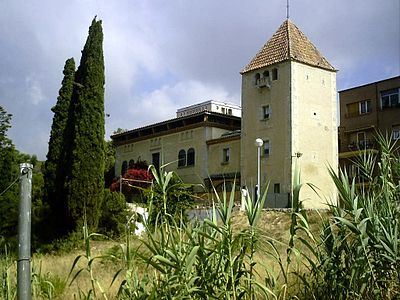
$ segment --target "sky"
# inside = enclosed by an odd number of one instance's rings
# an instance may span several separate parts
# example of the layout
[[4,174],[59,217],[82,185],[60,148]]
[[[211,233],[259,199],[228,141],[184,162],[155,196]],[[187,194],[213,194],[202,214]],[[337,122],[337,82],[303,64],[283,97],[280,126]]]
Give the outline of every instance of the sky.
[[[37,155],[41,161],[46,158],[53,114],[50,109],[55,105],[63,76],[62,72],[66,59],[73,57],[78,67],[81,52],[87,37],[89,27],[94,16],[102,20],[104,36],[104,53],[106,73],[105,95],[106,129],[106,140],[118,128],[131,129],[174,118],[178,108],[209,100],[215,100],[240,104],[241,92],[241,71],[286,19],[286,0],[114,0],[0,0],[0,105],[12,114],[12,128],[7,132],[19,151]],[[400,0],[290,0],[290,18],[337,70],[337,90],[341,90],[400,75]]]

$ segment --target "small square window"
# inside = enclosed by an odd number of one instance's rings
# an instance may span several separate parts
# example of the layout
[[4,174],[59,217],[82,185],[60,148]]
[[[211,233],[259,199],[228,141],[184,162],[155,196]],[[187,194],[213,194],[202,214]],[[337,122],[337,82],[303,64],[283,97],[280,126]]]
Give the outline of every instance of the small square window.
[[371,112],[371,100],[367,100],[359,102],[359,114],[365,114]]
[[271,112],[270,105],[266,105],[262,107],[262,119],[269,119],[270,117]]

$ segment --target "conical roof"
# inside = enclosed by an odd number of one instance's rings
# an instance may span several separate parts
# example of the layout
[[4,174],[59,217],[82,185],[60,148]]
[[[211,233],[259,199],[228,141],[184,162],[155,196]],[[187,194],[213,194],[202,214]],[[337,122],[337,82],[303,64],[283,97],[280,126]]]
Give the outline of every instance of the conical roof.
[[250,62],[241,72],[241,74],[257,69],[288,60],[291,60],[328,70],[336,71],[334,67],[322,56],[318,50],[304,34],[300,31],[296,25],[289,20],[286,20],[266,44],[262,48]]

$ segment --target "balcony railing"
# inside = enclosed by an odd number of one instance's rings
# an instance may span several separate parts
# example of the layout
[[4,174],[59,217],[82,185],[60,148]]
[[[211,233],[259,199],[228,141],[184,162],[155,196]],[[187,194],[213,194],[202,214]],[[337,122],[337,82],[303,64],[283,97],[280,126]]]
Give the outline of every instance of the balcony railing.
[[256,86],[260,88],[262,87],[266,87],[270,88],[271,83],[270,78],[271,77],[262,77],[264,78],[260,78],[256,80]]
[[375,141],[370,139],[365,139],[367,140],[359,140],[358,143],[354,142],[353,142],[348,145],[348,149],[349,151],[353,151],[369,149],[376,149],[376,143]]

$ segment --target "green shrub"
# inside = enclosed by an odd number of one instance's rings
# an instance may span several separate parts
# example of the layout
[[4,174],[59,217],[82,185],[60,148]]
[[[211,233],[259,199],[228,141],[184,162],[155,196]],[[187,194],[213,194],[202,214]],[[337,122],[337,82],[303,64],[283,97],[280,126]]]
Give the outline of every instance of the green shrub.
[[118,236],[124,232],[128,214],[124,195],[123,195],[118,192],[110,192],[107,188],[104,191],[104,198],[101,209],[101,215],[99,220],[98,231],[103,234],[110,236]]

